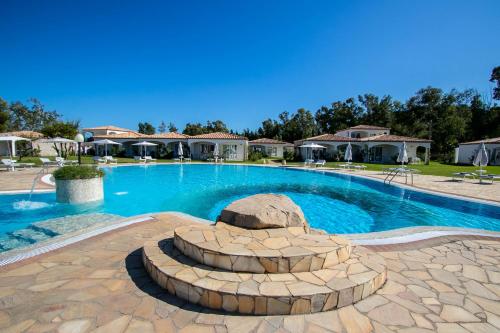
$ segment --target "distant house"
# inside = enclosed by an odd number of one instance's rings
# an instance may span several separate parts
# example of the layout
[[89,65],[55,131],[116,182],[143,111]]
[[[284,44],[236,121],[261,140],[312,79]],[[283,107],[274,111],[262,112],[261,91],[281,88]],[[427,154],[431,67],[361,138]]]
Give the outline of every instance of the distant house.
[[[248,149],[248,139],[234,134],[220,132],[204,134],[195,136],[189,136],[181,133],[171,132],[149,135],[144,134],[128,129],[112,126],[99,126],[101,127],[85,128],[83,130],[92,134],[92,141],[107,139],[123,144],[119,149],[124,151],[125,156],[134,156],[140,154],[140,148],[133,144],[143,141],[154,143],[159,146],[153,147],[148,147],[148,153],[155,157],[159,156],[160,151],[167,152],[171,152],[173,157],[178,157],[178,151],[179,143],[183,144],[183,154],[185,157],[190,156],[194,159],[204,160],[213,157],[213,152],[216,144],[218,144],[219,150],[219,155],[224,157],[226,160],[241,161],[247,159]],[[104,146],[96,146],[97,154],[102,155],[104,151]]]
[[[43,134],[38,132],[32,131],[15,131],[11,132],[0,133],[0,136],[16,136],[24,138],[31,140],[31,144],[33,148],[40,149],[41,153],[40,155],[44,156],[48,156],[55,155],[55,151],[52,147],[52,145],[40,143],[36,143],[38,139],[43,138]],[[13,156],[17,155],[15,144],[11,147],[7,146],[12,143],[4,141],[5,142],[0,142],[0,156],[9,156],[9,149]]]
[[[104,126],[89,128],[84,128],[83,131],[93,134],[90,142],[99,140],[108,139],[116,142],[122,144],[118,149],[124,151],[124,155],[129,157],[133,156],[140,155],[141,148],[133,144],[144,141],[145,141],[157,144],[159,146],[153,147],[147,147],[148,154],[158,158],[161,149],[166,153],[171,152],[173,157],[176,157],[180,142],[183,146],[183,152],[186,157],[188,153],[188,144],[187,140],[189,136],[175,132],[171,132],[149,135],[143,134],[129,129],[108,125],[110,126]],[[96,155],[104,155],[104,146],[96,146]]]
[[215,148],[215,144],[218,144],[219,154],[227,160],[236,161],[245,161],[248,157],[248,138],[229,133],[215,132],[188,137],[188,142],[190,149],[192,158],[202,160],[213,157],[213,153]]
[[489,165],[500,165],[500,137],[489,139],[460,143],[456,153],[455,161],[460,164],[472,164],[474,158],[478,151],[481,142],[485,142],[485,147],[488,153],[489,159]]
[[284,151],[288,149],[293,150],[294,145],[293,144],[277,140],[264,138],[253,140],[248,142],[250,152],[251,151],[256,151],[261,152],[267,156],[270,157],[283,158]]
[[423,159],[427,164],[429,159],[431,140],[422,139],[410,137],[391,135],[390,128],[366,125],[359,125],[339,131],[334,134],[325,134],[296,141],[295,145],[299,154],[305,158],[307,148],[300,148],[299,146],[305,143],[316,143],[326,148],[314,151],[314,157],[325,159],[342,159],[347,146],[350,142],[353,150],[353,159],[364,162],[383,163],[395,163],[399,150],[404,142],[406,142],[409,161],[413,163],[419,162]]

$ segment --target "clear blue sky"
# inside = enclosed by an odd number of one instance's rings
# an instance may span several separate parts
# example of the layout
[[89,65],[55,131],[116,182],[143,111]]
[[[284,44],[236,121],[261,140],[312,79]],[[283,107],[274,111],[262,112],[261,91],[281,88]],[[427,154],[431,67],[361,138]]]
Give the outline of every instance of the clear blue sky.
[[67,119],[80,119],[83,126],[112,124],[136,129],[138,121],[148,121],[157,126],[161,120],[174,122],[181,130],[185,123],[222,119],[233,129],[256,128],[263,119],[303,107],[313,111],[334,101],[363,93],[388,94],[404,100],[420,88],[430,85],[446,89],[476,88],[480,93],[489,94],[492,85],[488,83],[491,68],[500,64],[500,1],[399,1],[112,1],[19,1],[1,0],[0,5],[0,96],[11,101],[37,97],[50,109],[56,109]]

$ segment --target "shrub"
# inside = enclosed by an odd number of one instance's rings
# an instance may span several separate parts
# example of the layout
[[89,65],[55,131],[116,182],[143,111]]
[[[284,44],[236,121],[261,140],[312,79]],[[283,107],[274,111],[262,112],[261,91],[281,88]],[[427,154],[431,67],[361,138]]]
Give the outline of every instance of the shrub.
[[64,166],[53,173],[54,178],[60,180],[88,179],[102,177],[104,176],[104,172],[96,167],[92,166]]
[[285,150],[283,153],[283,158],[287,161],[293,161],[295,157],[294,151]]
[[256,151],[250,151],[248,155],[248,159],[251,161],[257,161],[263,158],[263,156],[262,152]]

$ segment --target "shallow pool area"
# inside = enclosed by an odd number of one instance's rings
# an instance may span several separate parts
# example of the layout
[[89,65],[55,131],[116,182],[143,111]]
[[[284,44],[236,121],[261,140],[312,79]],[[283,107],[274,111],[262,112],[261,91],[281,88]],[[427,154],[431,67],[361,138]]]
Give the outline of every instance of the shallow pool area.
[[[112,167],[104,169],[106,173],[104,184],[105,200],[99,203],[80,205],[59,204],[55,202],[55,193],[34,194],[29,202],[27,194],[0,195],[0,246],[8,239],[10,246],[0,247],[4,251],[15,246],[16,240],[25,244],[36,242],[38,236],[30,238],[25,230],[34,230],[38,233],[44,232],[43,228],[37,228],[35,223],[41,221],[50,226],[55,219],[60,226],[61,217],[85,214],[92,218],[98,215],[127,217],[140,214],[164,211],[178,211],[214,221],[224,206],[239,198],[258,193],[279,193],[288,195],[300,206],[312,227],[323,229],[331,233],[362,233],[417,226],[452,226],[500,231],[500,207],[425,193],[348,175],[292,169],[237,165],[173,164]],[[68,219],[68,223],[77,223],[72,219]]]

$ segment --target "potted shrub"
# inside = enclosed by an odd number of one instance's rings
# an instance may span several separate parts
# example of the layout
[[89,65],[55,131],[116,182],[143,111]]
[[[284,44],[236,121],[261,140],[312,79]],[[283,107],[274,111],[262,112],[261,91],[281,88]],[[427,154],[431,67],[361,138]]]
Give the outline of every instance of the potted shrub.
[[53,173],[56,185],[56,196],[57,202],[64,203],[82,203],[102,200],[104,196],[103,189],[103,180],[104,172],[93,166],[64,166]]

